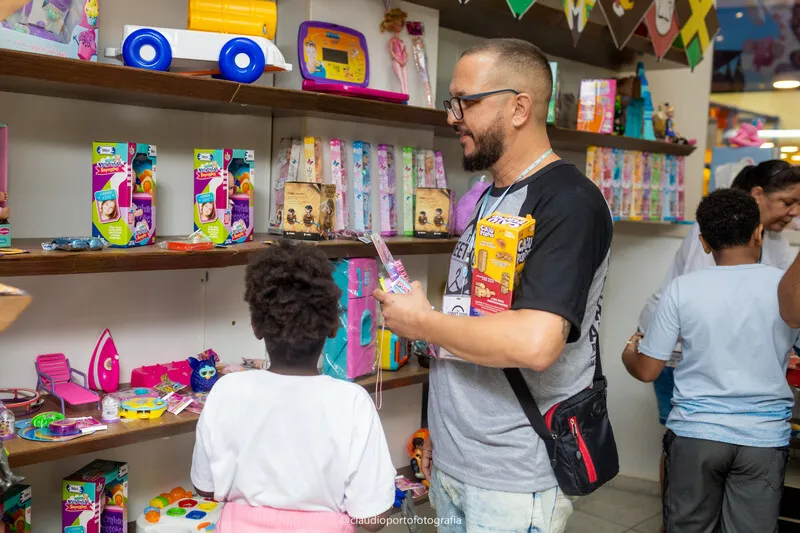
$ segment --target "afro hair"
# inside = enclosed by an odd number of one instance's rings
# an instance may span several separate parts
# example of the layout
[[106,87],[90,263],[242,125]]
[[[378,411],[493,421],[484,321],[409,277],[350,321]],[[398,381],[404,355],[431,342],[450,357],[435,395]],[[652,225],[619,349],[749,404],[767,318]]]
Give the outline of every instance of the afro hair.
[[314,245],[295,244],[287,240],[280,240],[254,259],[247,268],[245,278],[246,289],[244,299],[249,305],[253,330],[256,336],[265,341],[270,357],[291,366],[303,366],[320,355],[325,339],[333,335],[337,329],[340,315],[339,300],[341,292],[332,278],[333,267],[323,252]]
[[760,212],[756,200],[744,190],[729,188],[714,191],[701,201],[696,212],[696,217],[701,234],[712,250],[718,251],[724,249],[748,245],[760,222]]

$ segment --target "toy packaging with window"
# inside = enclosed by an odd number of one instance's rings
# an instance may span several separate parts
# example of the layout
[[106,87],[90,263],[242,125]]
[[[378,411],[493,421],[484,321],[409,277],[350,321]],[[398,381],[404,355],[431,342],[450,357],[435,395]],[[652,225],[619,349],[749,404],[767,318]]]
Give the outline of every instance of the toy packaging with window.
[[93,61],[97,61],[97,46],[98,38],[97,21],[99,13],[98,0],[33,0],[25,3],[22,7],[0,22],[0,48],[31,52],[60,57]]
[[560,82],[559,71],[557,62],[549,62],[553,82],[552,87],[552,91],[550,100],[548,104],[547,123],[549,125],[555,125],[558,118],[558,101],[560,90]]
[[611,134],[613,130],[615,111],[616,79],[600,79],[598,80],[582,80],[580,89],[577,130],[607,134]]
[[526,258],[531,250],[535,227],[535,220],[528,216],[524,218],[496,213],[480,220],[477,225],[475,244],[470,306],[472,315],[478,316],[506,311],[511,308],[515,287],[522,272]]
[[[8,126],[4,124],[0,123],[0,192],[4,193],[8,193],[8,159],[9,155],[8,142]],[[11,241],[12,237],[11,226],[7,218],[8,214],[6,201],[0,201],[0,248],[7,248],[11,246]]]
[[12,486],[0,495],[0,530],[9,533],[30,533],[32,530],[32,494],[30,485],[17,484]]
[[341,259],[334,263],[333,279],[341,290],[340,305],[343,312],[340,316],[340,325],[334,338],[326,339],[321,360],[322,371],[326,374],[339,379],[351,380],[374,372],[376,355],[376,323],[377,304],[372,294],[377,286],[378,273],[376,260],[369,258]]
[[328,240],[334,238],[334,222],[336,214],[336,185],[301,182],[286,182],[284,186],[284,212],[283,233],[285,237],[301,240]]
[[102,460],[96,460],[62,480],[62,533],[123,533],[127,533],[128,477],[128,467],[126,463]]
[[419,187],[416,191],[414,236],[421,238],[446,238],[450,237],[451,208],[453,204],[452,199],[452,191],[448,189],[424,188]]
[[203,231],[213,243],[223,245],[246,242],[253,240],[254,206],[254,175],[255,159],[253,150],[233,149],[195,149],[194,154],[194,229]]
[[147,144],[94,142],[93,146],[92,159],[92,205],[93,237],[101,237],[107,241],[111,247],[119,247],[123,248],[154,244],[156,236],[156,165],[157,153],[156,146]]

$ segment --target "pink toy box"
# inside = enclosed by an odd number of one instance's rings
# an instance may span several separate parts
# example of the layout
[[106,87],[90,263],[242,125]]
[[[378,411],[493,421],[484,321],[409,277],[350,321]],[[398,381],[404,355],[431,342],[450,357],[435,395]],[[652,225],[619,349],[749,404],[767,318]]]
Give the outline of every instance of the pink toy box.
[[97,61],[97,47],[98,39],[97,20],[99,12],[98,0],[33,0],[27,3],[15,2],[23,6],[0,22],[0,48],[9,49],[88,61]]
[[377,285],[377,264],[375,259],[360,258],[339,260],[334,265],[333,277],[342,292],[340,303],[343,313],[340,319],[340,326],[335,337],[327,340],[323,348],[322,371],[326,374],[339,379],[351,380],[374,372],[376,360],[376,300],[371,296]]
[[32,496],[31,487],[28,485],[17,484],[12,486],[4,492],[0,493],[0,532],[12,533],[30,533],[32,530]]
[[62,533],[123,533],[127,533],[128,479],[128,467],[126,463],[102,460],[96,460],[66,478],[62,481]]
[[131,376],[131,388],[143,387],[152,388],[162,382],[162,378],[165,374],[168,379],[186,386],[190,384],[191,367],[186,360],[167,363],[140,367],[133,370]]

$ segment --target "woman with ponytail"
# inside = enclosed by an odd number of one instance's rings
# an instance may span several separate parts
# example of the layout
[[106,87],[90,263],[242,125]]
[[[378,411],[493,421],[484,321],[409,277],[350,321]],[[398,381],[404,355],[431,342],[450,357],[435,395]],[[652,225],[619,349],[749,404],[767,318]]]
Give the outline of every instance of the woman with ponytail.
[[[741,170],[730,186],[745,191],[755,198],[759,207],[760,219],[764,228],[761,263],[785,270],[791,265],[795,255],[785,237],[781,233],[795,216],[800,216],[800,169],[782,160],[769,160],[756,165],[750,165]],[[705,253],[699,239],[699,226],[695,223],[679,249],[659,290],[649,297],[639,317],[639,330],[636,336],[645,335],[664,289],[675,278],[690,272],[716,265],[712,256]],[[654,383],[660,422],[664,426],[671,410],[674,385],[673,374],[674,368],[680,361],[681,347],[679,343],[664,370]]]

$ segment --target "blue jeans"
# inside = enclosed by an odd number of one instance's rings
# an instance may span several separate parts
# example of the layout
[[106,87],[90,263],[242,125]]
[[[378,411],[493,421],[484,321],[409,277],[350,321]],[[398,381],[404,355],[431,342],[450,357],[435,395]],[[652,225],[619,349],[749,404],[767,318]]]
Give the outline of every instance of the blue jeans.
[[507,532],[534,533],[563,533],[568,519],[573,511],[572,502],[558,487],[536,493],[511,493],[478,488],[459,481],[439,470],[434,468],[431,475],[430,499],[437,515],[439,533]]
[[659,420],[661,425],[665,425],[672,408],[672,401],[674,390],[674,367],[664,367],[663,371],[653,383],[658,406]]

